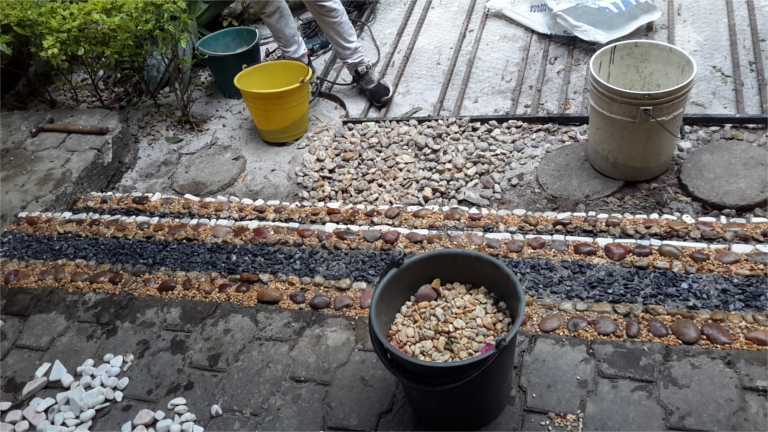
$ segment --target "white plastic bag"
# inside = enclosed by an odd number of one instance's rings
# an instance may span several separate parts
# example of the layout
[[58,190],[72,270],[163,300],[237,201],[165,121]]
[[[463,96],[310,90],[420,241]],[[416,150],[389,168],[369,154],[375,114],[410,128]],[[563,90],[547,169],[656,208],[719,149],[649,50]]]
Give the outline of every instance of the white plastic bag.
[[502,14],[540,33],[553,35],[576,36],[588,41],[604,43],[628,34],[640,26],[661,17],[661,12],[656,5],[647,0],[490,0],[486,5],[490,12]]

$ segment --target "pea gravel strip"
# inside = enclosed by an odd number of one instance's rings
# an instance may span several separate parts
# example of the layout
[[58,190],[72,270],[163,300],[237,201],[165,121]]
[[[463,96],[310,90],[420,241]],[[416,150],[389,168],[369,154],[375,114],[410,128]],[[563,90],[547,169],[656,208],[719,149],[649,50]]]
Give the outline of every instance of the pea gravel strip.
[[[183,271],[213,271],[228,274],[238,274],[243,271],[254,273],[279,273],[301,277],[312,277],[318,275],[335,280],[347,278],[357,281],[375,283],[391,269],[413,254],[398,252],[335,251],[320,249],[296,249],[258,245],[239,245],[203,243],[159,242],[107,239],[91,237],[86,238],[35,236],[16,233],[5,233],[0,240],[0,256],[24,261],[38,259],[53,261],[60,259],[141,265],[149,269],[165,267]],[[535,297],[556,300],[585,300],[597,302],[648,304],[660,304],[670,307],[683,307],[695,310],[718,309],[729,311],[746,310],[762,311],[768,308],[768,298],[762,278],[728,277],[711,274],[695,274],[689,275],[663,270],[636,270],[597,265],[579,261],[556,263],[543,260],[502,259],[519,276],[527,293]]]

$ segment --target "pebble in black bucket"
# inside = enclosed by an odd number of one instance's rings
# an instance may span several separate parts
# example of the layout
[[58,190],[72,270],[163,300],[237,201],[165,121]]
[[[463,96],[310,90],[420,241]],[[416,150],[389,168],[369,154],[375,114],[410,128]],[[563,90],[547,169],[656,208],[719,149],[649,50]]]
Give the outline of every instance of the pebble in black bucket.
[[[522,288],[516,276],[500,262],[484,254],[466,250],[439,250],[419,255],[406,261],[401,267],[390,272],[379,284],[372,300],[369,327],[373,347],[386,368],[400,380],[410,405],[418,418],[431,427],[446,430],[470,430],[480,428],[494,420],[507,405],[511,394],[516,334],[522,322],[525,304]],[[442,363],[422,361],[403,354],[389,343],[387,337],[388,330],[400,308],[420,286],[431,282],[437,278],[445,281],[466,283],[485,287],[507,305],[514,322],[508,334],[497,341],[495,349],[465,361]]]

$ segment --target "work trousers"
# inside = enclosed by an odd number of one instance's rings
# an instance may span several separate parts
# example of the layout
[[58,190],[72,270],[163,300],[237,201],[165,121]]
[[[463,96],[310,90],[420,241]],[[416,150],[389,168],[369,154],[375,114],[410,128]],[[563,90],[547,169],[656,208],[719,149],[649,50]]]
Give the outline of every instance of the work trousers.
[[[365,62],[364,50],[359,42],[355,31],[340,0],[303,0],[303,2],[318,24],[332,45],[338,58],[343,62],[350,74],[359,66]],[[306,46],[288,6],[284,0],[256,0],[251,2],[252,6],[261,17],[272,33],[274,39],[286,58],[307,62]]]

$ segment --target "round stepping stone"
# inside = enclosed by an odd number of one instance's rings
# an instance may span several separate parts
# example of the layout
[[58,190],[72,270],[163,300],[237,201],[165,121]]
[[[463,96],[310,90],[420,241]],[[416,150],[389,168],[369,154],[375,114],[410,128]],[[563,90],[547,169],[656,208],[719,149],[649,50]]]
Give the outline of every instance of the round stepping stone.
[[768,200],[768,178],[765,174],[768,170],[768,147],[756,147],[746,142],[730,141],[722,141],[697,149],[683,163],[680,176],[681,185],[694,197],[712,207],[745,210],[767,205]]
[[579,143],[560,147],[542,158],[537,171],[537,177],[543,188],[549,193],[558,197],[579,200],[588,200],[603,197],[615,192],[623,186],[625,182],[604,176],[594,169],[589,162],[587,156],[587,143]]
[[231,186],[244,171],[247,159],[234,149],[226,149],[219,147],[213,147],[182,159],[178,168],[172,177],[173,189],[182,194],[190,194],[198,196],[208,196],[213,195]]

